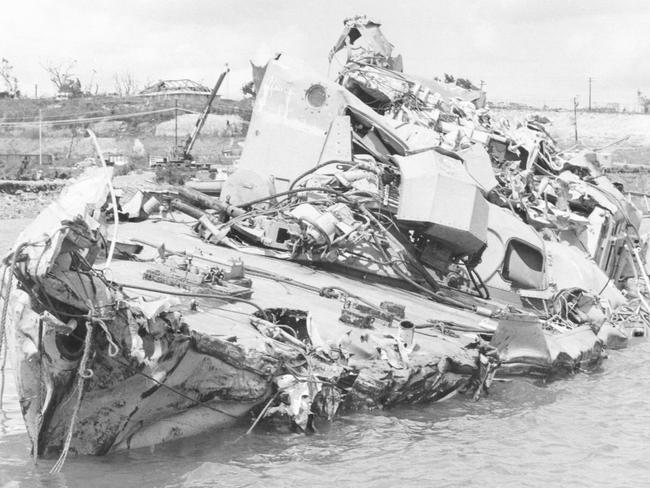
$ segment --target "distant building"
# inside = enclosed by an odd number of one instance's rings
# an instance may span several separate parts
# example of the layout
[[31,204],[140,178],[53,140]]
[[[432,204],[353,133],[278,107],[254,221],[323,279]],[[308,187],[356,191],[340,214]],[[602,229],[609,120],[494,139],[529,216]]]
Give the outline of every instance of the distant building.
[[177,100],[180,102],[194,102],[199,101],[204,104],[211,92],[210,88],[188,79],[182,79],[178,80],[160,80],[144,88],[137,96],[148,97],[153,101],[172,100]]

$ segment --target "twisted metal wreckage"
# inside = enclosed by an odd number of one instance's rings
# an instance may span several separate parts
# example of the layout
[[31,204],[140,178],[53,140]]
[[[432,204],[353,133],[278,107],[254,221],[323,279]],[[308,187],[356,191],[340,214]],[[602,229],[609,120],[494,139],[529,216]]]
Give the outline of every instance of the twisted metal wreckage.
[[183,187],[112,188],[110,168],[93,168],[74,183],[23,232],[4,261],[2,315],[9,350],[15,351],[18,392],[34,456],[59,456],[58,470],[68,452],[101,455],[115,450],[147,446],[229,425],[241,419],[288,418],[293,427],[307,432],[341,412],[441,400],[459,392],[477,399],[498,374],[548,378],[599,366],[607,348],[625,347],[630,336],[645,335],[648,307],[639,285],[648,281],[638,231],[641,215],[598,169],[597,152],[561,153],[543,124],[531,119],[517,127],[490,118],[482,92],[468,82],[422,80],[405,74],[376,23],[359,16],[349,20],[330,57],[347,56],[336,82],[331,82],[283,54],[257,70],[256,103],[241,161],[217,199]]

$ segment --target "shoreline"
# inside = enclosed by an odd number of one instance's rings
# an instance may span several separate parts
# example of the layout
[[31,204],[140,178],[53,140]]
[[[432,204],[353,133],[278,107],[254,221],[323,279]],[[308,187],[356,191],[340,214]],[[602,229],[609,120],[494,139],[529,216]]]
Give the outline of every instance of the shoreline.
[[58,190],[32,192],[18,192],[14,194],[6,193],[0,193],[0,220],[33,219],[59,195],[60,189]]

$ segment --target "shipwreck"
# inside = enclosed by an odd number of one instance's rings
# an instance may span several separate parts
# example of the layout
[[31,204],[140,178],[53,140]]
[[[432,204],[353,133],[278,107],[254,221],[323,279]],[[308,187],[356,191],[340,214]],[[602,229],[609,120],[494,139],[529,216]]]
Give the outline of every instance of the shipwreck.
[[561,151],[542,122],[531,118],[520,124],[492,120],[484,93],[465,79],[427,80],[407,74],[376,21],[359,16],[347,20],[330,56],[346,56],[337,78],[331,81],[284,54],[255,69],[255,106],[242,157],[217,199],[186,187],[144,184],[136,188],[121,184],[106,167],[90,168],[22,232],[3,264],[0,309],[5,350],[15,351],[17,383],[25,422],[35,457],[59,457],[58,470],[68,452],[96,455],[160,443],[239,423],[252,427],[267,418],[283,419],[293,429],[309,433],[341,413],[406,404],[439,401],[458,394],[477,400],[498,377],[512,376],[547,379],[599,367],[609,350],[626,346],[633,337],[646,335],[648,313],[644,239],[638,234],[642,215],[599,170],[597,151]]

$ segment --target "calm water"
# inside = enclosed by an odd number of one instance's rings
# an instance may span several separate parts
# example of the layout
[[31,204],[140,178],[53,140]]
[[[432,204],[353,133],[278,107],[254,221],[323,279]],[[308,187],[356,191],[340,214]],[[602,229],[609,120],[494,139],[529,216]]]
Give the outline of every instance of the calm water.
[[[535,486],[605,487],[650,486],[650,457],[647,450],[650,424],[650,342],[642,342],[623,352],[611,352],[603,371],[545,385],[516,382],[494,384],[491,395],[477,402],[453,399],[445,403],[428,406],[396,409],[386,412],[356,414],[337,420],[318,434],[310,436],[273,432],[261,428],[244,438],[245,426],[226,433],[206,435],[163,447],[134,451],[97,458],[87,457],[69,458],[60,476],[49,476],[52,461],[32,462],[13,383],[8,382],[0,433],[0,486],[17,487],[136,486],[140,487],[254,486],[328,486],[395,487],[414,486],[459,487],[479,486],[518,487]],[[0,248],[3,252],[14,237],[6,234],[7,225],[1,225]]]

